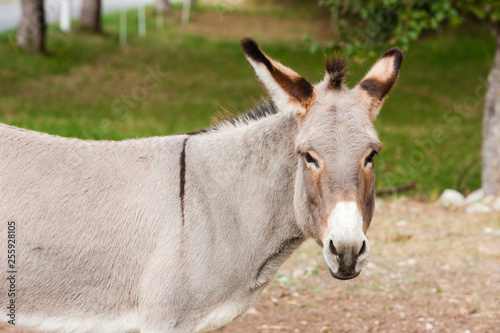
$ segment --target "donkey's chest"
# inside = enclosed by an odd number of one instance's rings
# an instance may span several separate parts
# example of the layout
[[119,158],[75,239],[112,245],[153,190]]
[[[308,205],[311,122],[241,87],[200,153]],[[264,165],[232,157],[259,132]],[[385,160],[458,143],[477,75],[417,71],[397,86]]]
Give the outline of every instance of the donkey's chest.
[[249,277],[242,282],[238,289],[232,290],[228,297],[222,302],[215,304],[198,322],[196,328],[196,332],[210,332],[226,325],[233,320],[241,315],[252,306],[265,286],[272,280],[279,267],[286,259],[302,242],[304,238],[301,236],[297,236],[286,239],[272,251],[267,254],[254,269],[248,272]]
[[201,318],[197,324],[195,331],[201,333],[214,331],[226,325],[241,315],[250,308],[257,298],[259,293],[256,291],[242,297],[235,297],[217,305],[211,311]]

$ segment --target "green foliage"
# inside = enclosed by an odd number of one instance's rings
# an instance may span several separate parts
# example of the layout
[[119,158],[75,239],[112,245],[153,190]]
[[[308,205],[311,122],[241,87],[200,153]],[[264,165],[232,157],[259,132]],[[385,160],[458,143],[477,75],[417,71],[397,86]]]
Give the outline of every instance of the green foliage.
[[457,0],[453,1],[450,1],[460,12],[463,17],[469,14],[482,21],[494,26],[498,26],[500,18],[500,1],[496,0],[478,0],[474,1],[468,0]]
[[329,8],[332,14],[332,23],[336,32],[335,41],[329,44],[343,49],[348,53],[354,53],[362,56],[367,54],[367,50],[372,50],[380,46],[397,45],[405,50],[409,48],[410,43],[416,41],[425,30],[440,30],[445,26],[458,26],[471,18],[494,26],[498,25],[500,18],[500,1],[481,0],[477,1],[465,0],[320,0],[321,4]]
[[367,49],[372,49],[377,46],[398,45],[404,49],[408,48],[410,42],[417,40],[424,30],[433,29],[438,29],[446,22],[457,19],[460,14],[450,0],[328,0],[321,0],[322,4],[328,7],[332,13],[332,24],[337,24],[336,31],[337,46],[344,49],[349,53],[359,53]]

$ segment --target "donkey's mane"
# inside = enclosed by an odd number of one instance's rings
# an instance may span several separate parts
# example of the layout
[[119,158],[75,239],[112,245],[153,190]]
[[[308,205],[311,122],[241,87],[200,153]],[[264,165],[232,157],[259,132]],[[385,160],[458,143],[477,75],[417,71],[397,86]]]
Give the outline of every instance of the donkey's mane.
[[210,127],[187,133],[182,133],[184,134],[197,135],[206,133],[222,131],[226,129],[243,127],[260,120],[276,114],[279,112],[271,100],[264,100],[260,103],[255,105],[255,106],[244,113],[237,115],[231,114],[228,110],[224,113],[219,113],[216,118],[217,118],[216,122]]
[[267,117],[274,115],[278,113],[277,109],[271,100],[264,100],[259,104],[255,105],[255,106],[244,113],[239,115],[235,115],[221,119],[221,121],[213,126],[214,129],[217,129],[225,127],[238,127],[245,126],[258,121]]

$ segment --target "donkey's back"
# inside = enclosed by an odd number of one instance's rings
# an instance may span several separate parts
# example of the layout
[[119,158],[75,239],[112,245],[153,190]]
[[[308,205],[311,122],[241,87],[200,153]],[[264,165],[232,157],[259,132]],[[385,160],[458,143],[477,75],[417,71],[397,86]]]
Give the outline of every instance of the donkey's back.
[[[179,220],[179,177],[178,158],[182,149],[182,136],[122,141],[86,141],[47,135],[0,124],[0,216],[2,237],[7,236],[7,221],[15,225],[16,255],[15,267],[16,275],[15,288],[16,324],[57,331],[63,327],[66,333],[72,324],[76,331],[84,331],[85,326],[97,326],[102,331],[125,331],[136,327],[138,294],[138,284],[158,241],[175,244],[175,229],[169,222]],[[105,322],[99,323],[99,317],[92,316],[92,320],[85,319],[87,313],[100,313]],[[7,295],[8,283],[0,283],[0,295]],[[2,272],[8,271],[7,262],[2,259],[0,266]],[[60,313],[56,319],[47,316]],[[2,301],[2,314],[6,311]]]

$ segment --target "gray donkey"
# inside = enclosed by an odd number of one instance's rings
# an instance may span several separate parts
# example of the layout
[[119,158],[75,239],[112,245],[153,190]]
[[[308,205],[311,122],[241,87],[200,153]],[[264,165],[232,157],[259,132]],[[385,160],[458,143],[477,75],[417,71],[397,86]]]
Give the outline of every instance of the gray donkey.
[[382,147],[372,123],[397,78],[402,61],[402,52],[397,48],[388,50],[354,89],[350,90],[343,83],[346,67],[344,59],[327,59],[325,80],[313,85],[290,69],[266,56],[252,39],[243,39],[241,47],[272,100],[242,116],[230,119],[199,132],[123,141],[86,141],[49,135],[0,124],[0,231],[2,248],[0,271],[8,277],[0,282],[1,320],[44,332],[217,332],[249,308],[286,258],[307,238],[311,237],[322,247],[325,260],[332,276],[338,279],[350,279],[359,275],[370,249],[366,234],[374,211],[375,157]]

